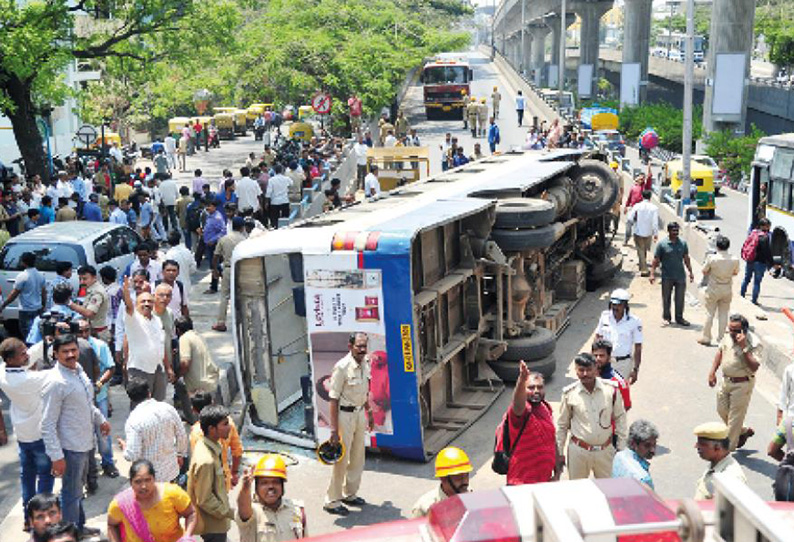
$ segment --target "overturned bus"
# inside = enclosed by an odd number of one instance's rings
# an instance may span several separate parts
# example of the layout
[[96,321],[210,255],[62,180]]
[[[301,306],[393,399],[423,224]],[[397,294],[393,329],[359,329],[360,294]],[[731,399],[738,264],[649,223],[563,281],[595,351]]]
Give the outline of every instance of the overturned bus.
[[346,354],[350,332],[367,332],[371,370],[370,399],[376,424],[368,439],[369,446],[403,457],[424,460],[437,452],[487,410],[503,388],[503,380],[515,380],[522,358],[534,370],[549,376],[555,371],[554,342],[564,326],[550,316],[556,291],[561,299],[576,300],[587,287],[609,279],[621,265],[621,256],[608,245],[608,213],[618,195],[618,179],[601,157],[565,150],[550,152],[513,152],[493,156],[393,190],[380,199],[359,203],[247,240],[236,247],[232,264],[232,294],[236,363],[253,432],[298,446],[313,447],[330,436],[328,382],[334,364]]

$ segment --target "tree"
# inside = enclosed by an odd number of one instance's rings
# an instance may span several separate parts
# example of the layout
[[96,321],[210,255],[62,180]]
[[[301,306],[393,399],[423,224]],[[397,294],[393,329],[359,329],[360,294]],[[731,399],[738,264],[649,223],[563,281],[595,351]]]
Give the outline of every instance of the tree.
[[0,111],[10,119],[18,147],[30,173],[37,173],[46,178],[49,172],[45,166],[42,137],[36,125],[36,117],[51,104],[59,104],[72,90],[63,81],[64,69],[74,61],[100,60],[104,62],[124,59],[131,63],[153,62],[165,53],[168,37],[189,29],[184,23],[192,18],[195,8],[191,0],[158,0],[115,2],[104,0],[34,0],[27,3],[12,1],[4,2],[0,8],[0,86]]
[[212,47],[202,50],[200,54],[185,54],[148,67],[146,71],[131,72],[119,62],[108,63],[104,81],[91,84],[83,102],[85,118],[101,114],[100,108],[112,109],[139,127],[152,121],[162,127],[170,116],[194,115],[192,96],[196,89],[205,88],[213,92],[215,105],[245,106],[254,102],[275,102],[277,106],[306,104],[315,91],[324,90],[333,96],[333,122],[337,125],[346,120],[346,101],[351,92],[356,92],[363,101],[365,112],[370,114],[391,103],[396,89],[409,71],[422,63],[423,58],[443,51],[458,50],[467,43],[468,34],[448,30],[468,10],[457,0],[270,0],[267,4],[247,6],[238,22],[228,24],[234,38],[223,42],[212,41]]

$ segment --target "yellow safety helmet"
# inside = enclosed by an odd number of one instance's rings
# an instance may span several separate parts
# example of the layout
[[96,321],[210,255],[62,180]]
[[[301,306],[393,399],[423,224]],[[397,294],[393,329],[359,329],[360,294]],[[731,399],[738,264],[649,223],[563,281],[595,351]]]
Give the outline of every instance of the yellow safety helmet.
[[496,91],[498,90],[497,86],[495,86],[494,85],[493,90]]
[[286,481],[287,480],[286,469],[286,464],[282,456],[277,454],[265,454],[258,460],[253,473],[253,477],[271,477],[280,478]]
[[316,451],[317,456],[320,462],[326,465],[332,465],[341,460],[345,453],[345,448],[341,439],[337,445],[332,444],[330,440],[327,440],[319,445]]
[[466,95],[467,93],[466,89],[462,89],[461,92],[462,95]]
[[610,167],[615,171],[617,171],[619,167],[619,165],[616,161],[612,161],[610,164]]
[[472,103],[476,103],[477,100],[476,97],[472,96],[470,99],[470,100]]
[[467,455],[462,449],[455,447],[446,447],[440,451],[435,460],[435,478],[441,478],[453,475],[467,473],[473,471],[470,461]]
[[485,104],[486,102],[486,98],[481,98],[481,100],[480,100],[482,104]]

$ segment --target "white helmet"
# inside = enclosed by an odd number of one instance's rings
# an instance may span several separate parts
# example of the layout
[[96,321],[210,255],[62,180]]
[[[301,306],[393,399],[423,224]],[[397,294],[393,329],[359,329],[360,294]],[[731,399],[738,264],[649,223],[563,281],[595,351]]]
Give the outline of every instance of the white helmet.
[[628,304],[630,299],[630,295],[628,291],[622,288],[618,288],[613,291],[610,295],[610,303],[624,303]]

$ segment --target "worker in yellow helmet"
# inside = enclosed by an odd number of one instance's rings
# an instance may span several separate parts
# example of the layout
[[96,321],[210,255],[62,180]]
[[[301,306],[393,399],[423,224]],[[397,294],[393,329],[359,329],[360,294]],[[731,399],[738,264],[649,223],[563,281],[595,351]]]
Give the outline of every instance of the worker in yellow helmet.
[[[237,501],[236,520],[240,535],[240,542],[276,542],[307,537],[305,508],[302,503],[284,498],[284,486],[287,480],[286,465],[283,457],[278,454],[264,454],[253,469],[248,469],[243,475],[242,484]],[[252,484],[254,502],[252,502]]]
[[477,137],[485,137],[486,126],[488,122],[488,107],[486,102],[486,98],[482,97],[478,106],[478,130]]
[[501,95],[498,90],[498,86],[494,86],[492,96],[491,94],[492,104],[493,116],[495,119],[499,117],[499,108],[501,99]]
[[472,96],[469,103],[466,108],[466,114],[468,118],[468,125],[473,137],[477,137],[477,129],[478,115],[479,107],[477,103],[477,99],[473,96]]
[[436,458],[435,465],[435,477],[440,479],[440,485],[422,496],[415,504],[412,511],[412,517],[416,518],[426,516],[433,505],[444,500],[448,497],[468,492],[469,480],[469,474],[473,469],[466,453],[458,447],[447,447],[440,451]]

